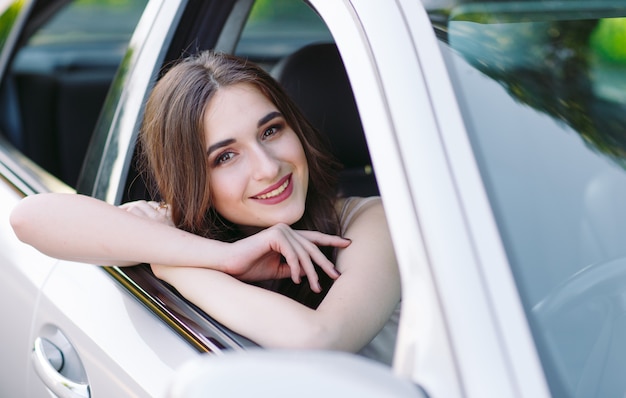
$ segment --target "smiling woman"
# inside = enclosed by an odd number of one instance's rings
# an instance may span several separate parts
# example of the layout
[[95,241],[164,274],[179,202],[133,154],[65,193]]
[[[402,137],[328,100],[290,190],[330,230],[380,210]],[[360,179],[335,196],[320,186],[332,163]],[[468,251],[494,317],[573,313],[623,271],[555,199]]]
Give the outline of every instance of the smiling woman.
[[318,133],[275,81],[257,65],[223,53],[205,52],[189,58],[170,69],[157,84],[147,102],[140,138],[145,170],[155,182],[159,196],[168,206],[160,206],[155,202],[137,201],[118,208],[85,196],[52,194],[27,197],[12,213],[11,222],[19,238],[47,254],[69,260],[116,265],[150,263],[154,274],[174,286],[180,293],[224,325],[266,347],[334,349],[359,353],[390,365],[398,323],[400,292],[399,276],[388,230],[380,198],[337,198],[335,186],[337,166]]
[[209,178],[210,185],[213,189],[213,204],[217,212],[227,219],[239,225],[255,225],[259,227],[268,227],[280,222],[290,225],[296,223],[304,213],[304,207],[308,185],[308,169],[304,150],[298,137],[272,103],[253,86],[238,84],[221,89],[209,103],[205,120],[206,138],[210,148],[216,146],[211,142],[230,143],[219,151],[209,154],[210,173]]

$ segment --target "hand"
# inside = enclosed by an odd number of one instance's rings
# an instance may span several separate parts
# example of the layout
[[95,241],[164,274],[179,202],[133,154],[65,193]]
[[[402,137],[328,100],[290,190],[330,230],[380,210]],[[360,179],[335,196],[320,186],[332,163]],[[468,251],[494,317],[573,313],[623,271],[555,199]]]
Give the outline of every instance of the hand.
[[119,206],[119,208],[123,209],[132,214],[158,222],[170,226],[175,226],[171,218],[171,213],[167,204],[151,201],[140,200],[138,201],[128,202]]
[[[312,290],[319,293],[321,289],[313,263],[315,263],[332,278],[336,279],[340,274],[317,246],[331,246],[345,248],[351,243],[348,239],[315,231],[294,230],[284,224],[278,224],[256,234],[231,244],[232,251],[229,255],[230,260],[226,268],[225,272],[241,280],[248,281],[260,281],[272,279],[282,279],[290,276],[295,283],[300,283],[302,276],[306,275]],[[286,261],[281,261],[281,257]]]

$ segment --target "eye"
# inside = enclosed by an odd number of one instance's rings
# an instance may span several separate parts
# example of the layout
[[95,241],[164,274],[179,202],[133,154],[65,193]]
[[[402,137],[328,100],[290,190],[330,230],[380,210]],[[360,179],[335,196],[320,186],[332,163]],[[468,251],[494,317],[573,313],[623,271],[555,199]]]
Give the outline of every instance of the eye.
[[233,158],[235,154],[232,152],[224,152],[216,157],[214,161],[214,165],[216,165],[216,166],[224,163],[228,161]]
[[264,130],[261,136],[262,139],[266,139],[271,137],[278,133],[281,127],[280,125],[273,125]]

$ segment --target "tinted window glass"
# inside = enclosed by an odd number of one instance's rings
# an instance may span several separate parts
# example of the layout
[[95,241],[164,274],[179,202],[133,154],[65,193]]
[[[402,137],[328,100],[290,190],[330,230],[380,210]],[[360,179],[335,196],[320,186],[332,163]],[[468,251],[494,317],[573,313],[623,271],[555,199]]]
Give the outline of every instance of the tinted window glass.
[[626,337],[622,303],[626,293],[626,89],[626,17],[624,5],[605,3],[600,9],[593,2],[476,4],[433,13],[442,47],[495,214],[554,396],[621,396],[626,387],[622,372],[625,366]]
[[12,3],[8,2],[5,4],[0,4],[0,51],[1,51],[8,37],[20,11],[23,6],[22,2],[16,1]]
[[92,44],[113,42],[117,42],[122,44],[127,43],[148,0],[78,0],[69,4],[52,18],[37,32],[29,39],[29,46],[54,44],[65,45],[77,45],[81,43],[88,43]]
[[236,54],[260,61],[274,61],[281,58],[310,43],[317,42],[333,42],[332,37],[324,23],[315,12],[302,1],[284,0],[260,0],[255,2],[236,49]]
[[10,72],[3,80],[1,128],[7,138],[26,155],[46,170],[73,187],[76,183],[91,135],[110,85],[147,0],[76,0],[65,5],[41,24],[37,17],[28,22],[30,30],[34,28],[34,33],[27,38],[25,46],[18,50],[10,68]]

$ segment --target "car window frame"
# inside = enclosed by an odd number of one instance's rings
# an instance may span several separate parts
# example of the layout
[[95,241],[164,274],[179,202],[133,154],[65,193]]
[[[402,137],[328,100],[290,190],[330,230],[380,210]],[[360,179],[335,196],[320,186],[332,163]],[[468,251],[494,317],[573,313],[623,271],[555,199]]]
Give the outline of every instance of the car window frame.
[[[413,314],[410,321],[402,320],[400,326],[398,373],[411,378],[437,395],[484,395],[486,385],[492,393],[496,387],[499,395],[512,395],[522,383],[524,388],[541,390],[543,374],[536,364],[535,348],[522,310],[508,315],[516,321],[504,327],[494,314],[490,300],[501,298],[522,308],[511,275],[506,285],[512,289],[503,291],[489,281],[486,287],[483,261],[493,254],[493,246],[476,251],[474,236],[484,226],[472,224],[477,219],[466,214],[471,209],[489,210],[489,203],[484,197],[468,204],[458,193],[458,182],[465,174],[480,184],[479,174],[471,169],[473,156],[469,143],[449,141],[452,136],[465,133],[460,116],[454,109],[455,100],[431,24],[420,1],[400,0],[388,5],[389,14],[375,7],[366,0],[353,0],[342,2],[346,9],[341,14],[334,9],[332,0],[310,0],[324,19],[334,21],[331,30],[344,60],[353,87],[379,183],[388,218],[403,282],[403,311]],[[521,325],[522,329],[513,333],[513,338],[520,346],[513,346],[503,332]],[[474,344],[467,341],[469,335],[482,335],[482,341],[499,342],[495,344]],[[534,371],[519,375],[506,369],[530,366]],[[477,371],[475,364],[479,358],[495,365]],[[505,273],[510,271],[506,262],[487,265]],[[361,28],[351,33],[340,33],[352,25]],[[394,42],[389,42],[387,32],[394,28]],[[453,251],[436,243],[447,242],[455,247]],[[471,321],[460,314],[468,310],[473,314]],[[384,99],[380,104],[373,103],[375,96]],[[524,359],[518,363],[511,363],[511,357]],[[429,367],[428,373],[419,371],[424,364]],[[494,377],[502,381],[496,385],[489,382]],[[405,76],[404,81],[398,81],[395,76]],[[469,198],[476,198],[475,191]],[[463,171],[469,165],[470,171]]]
[[[148,6],[138,25],[108,96],[90,146],[77,187],[78,192],[115,204],[119,204],[129,199],[127,193],[137,175],[132,174],[136,140],[146,98],[164,67],[182,56],[181,49],[192,48],[209,48],[214,45],[220,30],[216,23],[205,23],[205,17],[215,22],[216,15],[222,18],[230,11],[231,2],[226,1],[170,0],[153,1]],[[101,267],[104,271],[199,352],[219,352],[226,349],[239,350],[248,347],[257,347],[255,343],[233,332],[214,320],[199,308],[183,298],[175,289],[154,276],[146,264],[131,267]]]

